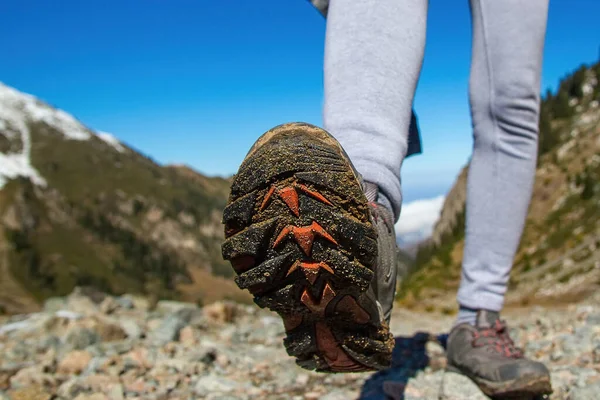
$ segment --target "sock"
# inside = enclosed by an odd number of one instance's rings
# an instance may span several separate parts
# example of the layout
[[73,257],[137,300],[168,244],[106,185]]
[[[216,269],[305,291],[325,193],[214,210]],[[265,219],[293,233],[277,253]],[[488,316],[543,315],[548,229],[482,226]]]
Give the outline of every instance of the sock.
[[377,185],[373,183],[365,181],[364,186],[365,194],[369,202],[375,202],[385,207],[391,214],[393,217],[393,209],[391,201],[383,193],[379,191],[379,189]]
[[385,207],[386,209],[390,211],[391,216],[393,217],[393,210],[392,205],[390,201],[383,193],[379,192],[377,198],[376,202],[381,205]]
[[467,323],[474,326],[476,325],[477,310],[469,308],[462,306],[460,306],[456,321],[455,322],[455,326],[460,324]]

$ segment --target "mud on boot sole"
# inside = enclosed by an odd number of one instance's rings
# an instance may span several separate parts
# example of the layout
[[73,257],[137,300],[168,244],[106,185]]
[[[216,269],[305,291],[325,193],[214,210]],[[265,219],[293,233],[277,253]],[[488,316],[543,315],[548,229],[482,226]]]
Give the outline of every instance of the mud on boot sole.
[[284,344],[289,354],[297,358],[297,364],[304,368],[327,372],[345,372],[376,370],[389,367],[394,340],[369,288],[377,261],[377,233],[370,219],[368,205],[356,173],[338,142],[325,131],[312,125],[295,123],[278,126],[263,135],[250,151],[233,180],[229,201],[223,216],[226,239],[222,247],[223,257],[230,261],[237,275],[236,282],[240,288],[249,290],[254,296],[255,304],[275,311],[282,317],[287,334]]

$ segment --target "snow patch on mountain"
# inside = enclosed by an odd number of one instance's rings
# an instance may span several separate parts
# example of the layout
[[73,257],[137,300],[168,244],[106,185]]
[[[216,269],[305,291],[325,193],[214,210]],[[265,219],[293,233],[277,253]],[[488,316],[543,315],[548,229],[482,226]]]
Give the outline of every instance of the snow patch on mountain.
[[109,133],[99,131],[98,133],[97,131],[97,136],[106,143],[117,151],[122,153],[126,150],[125,148],[119,141],[116,137]]
[[402,206],[401,214],[400,218],[395,227],[398,242],[401,246],[414,244],[423,240],[431,236],[434,226],[440,217],[440,213],[446,197],[442,195],[434,198],[418,200],[408,203]]
[[0,189],[5,185],[8,180],[19,177],[26,177],[31,179],[33,183],[42,186],[46,186],[46,181],[31,164],[30,156],[31,146],[31,139],[29,129],[22,117],[22,112],[18,113],[20,108],[25,108],[24,102],[19,101],[19,92],[0,83],[0,126],[1,134],[5,135],[8,139],[13,139],[20,135],[22,146],[21,152],[16,153],[0,154]]
[[[7,181],[19,177],[30,178],[35,185],[46,186],[46,181],[33,166],[30,158],[31,148],[31,133],[29,127],[29,123],[44,123],[62,134],[65,139],[83,141],[88,140],[94,136],[94,132],[86,127],[74,117],[63,110],[57,109],[41,101],[35,97],[21,92],[0,82],[0,134],[10,140],[20,139],[22,146],[21,151],[16,153],[0,153],[0,189],[5,185]],[[99,132],[96,136],[117,151],[123,152],[127,149],[111,134],[104,132]]]
[[30,163],[29,154],[23,153],[4,154],[0,152],[0,189],[2,189],[8,180],[14,179],[18,177],[27,177],[35,184],[41,186],[45,186],[47,184],[45,180]]
[[20,92],[15,89],[0,83],[0,118],[14,125],[25,125],[23,120],[31,122],[43,122],[55,128],[63,134],[67,139],[76,140],[87,140],[91,138],[92,134],[87,128],[71,115],[62,110],[54,108],[44,103],[35,97],[31,95]]

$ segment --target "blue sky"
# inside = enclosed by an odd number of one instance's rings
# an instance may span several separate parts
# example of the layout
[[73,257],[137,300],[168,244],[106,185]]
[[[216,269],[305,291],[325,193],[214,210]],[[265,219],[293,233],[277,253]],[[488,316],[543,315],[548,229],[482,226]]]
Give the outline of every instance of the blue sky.
[[[92,128],[107,131],[163,163],[185,163],[209,175],[226,175],[234,173],[246,152],[258,135],[277,124],[292,121],[321,122],[324,19],[304,0],[230,0],[226,1],[192,0],[108,0],[100,2],[73,0],[2,1],[0,8],[0,81],[37,96],[73,114]],[[403,173],[406,201],[445,193],[470,154],[471,136],[467,97],[467,87],[470,57],[470,21],[467,1],[430,1],[428,36],[424,66],[415,102],[423,135],[425,154],[406,160]],[[582,62],[597,60],[600,42],[600,2],[596,0],[551,0],[542,87],[555,86],[559,78]]]

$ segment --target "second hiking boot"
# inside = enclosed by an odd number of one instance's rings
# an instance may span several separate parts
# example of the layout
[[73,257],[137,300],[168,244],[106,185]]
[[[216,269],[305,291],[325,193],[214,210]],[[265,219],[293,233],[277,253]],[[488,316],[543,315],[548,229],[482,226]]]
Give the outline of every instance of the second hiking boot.
[[450,332],[447,346],[448,370],[461,373],[472,379],[485,394],[495,399],[532,399],[552,392],[549,372],[543,364],[525,358],[521,349],[517,348],[509,336],[508,329],[504,322],[500,321],[498,313],[484,310],[479,310],[477,316],[476,327],[466,323],[458,325]]
[[[222,247],[223,257],[230,261],[237,275],[236,280],[239,287],[251,291],[257,305],[274,310],[282,317],[287,334],[284,344],[289,354],[297,358],[297,364],[305,368],[328,372],[350,372],[382,369],[390,365],[394,340],[389,331],[387,318],[391,309],[395,279],[395,260],[394,231],[383,207],[368,203],[361,180],[339,143],[327,132],[313,125],[296,123],[277,126],[259,138],[246,157],[233,180],[229,201],[223,216],[226,239]],[[393,292],[383,294],[387,302],[382,305],[377,300],[385,290]]]

